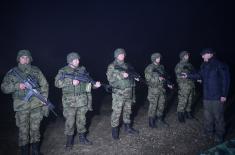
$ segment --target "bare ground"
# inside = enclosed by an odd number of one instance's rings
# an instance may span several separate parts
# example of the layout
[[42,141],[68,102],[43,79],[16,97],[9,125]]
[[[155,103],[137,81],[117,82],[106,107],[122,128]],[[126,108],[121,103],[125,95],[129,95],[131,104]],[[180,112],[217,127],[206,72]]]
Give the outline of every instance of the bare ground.
[[[76,155],[80,154],[91,155],[95,154],[106,155],[127,154],[146,155],[167,154],[172,155],[176,154],[183,155],[189,155],[197,154],[216,145],[212,139],[206,140],[202,135],[202,111],[200,98],[196,103],[195,112],[194,110],[195,119],[186,121],[186,123],[179,123],[177,119],[176,104],[174,100],[172,101],[168,100],[168,107],[167,107],[165,120],[169,125],[169,127],[159,127],[155,129],[148,128],[148,120],[147,115],[148,103],[143,102],[143,103],[136,106],[133,118],[134,118],[134,127],[140,131],[139,135],[129,135],[124,132],[123,127],[121,127],[120,134],[120,140],[116,141],[112,139],[111,134],[110,118],[111,114],[111,96],[107,95],[102,100],[100,105],[99,113],[88,113],[88,139],[92,141],[93,145],[89,146],[78,144],[78,136],[75,137],[75,143],[76,143],[71,151],[66,151],[64,150],[66,138],[64,134],[64,121],[63,117],[60,117],[55,120],[44,123],[42,131],[43,137],[41,147],[41,152],[45,155]],[[13,126],[14,122],[10,122],[11,126],[5,126],[5,136],[1,136],[0,143],[1,141],[0,153],[5,155],[10,154],[19,154],[19,150],[17,146],[17,128]],[[230,132],[226,137],[227,140],[235,137],[235,134]]]
[[[51,124],[47,127],[41,149],[43,153],[50,155],[57,154],[57,155],[64,154],[72,155],[83,154],[98,154],[102,155],[121,154],[144,154],[148,155],[165,154],[197,154],[204,150],[209,148],[215,145],[212,140],[206,140],[201,136],[202,124],[201,120],[202,114],[202,110],[198,110],[195,114],[197,118],[192,120],[187,120],[185,124],[178,123],[177,118],[177,114],[174,106],[173,105],[167,113],[165,120],[170,126],[166,128],[164,127],[159,127],[155,129],[148,128],[147,108],[147,104],[145,104],[139,109],[137,114],[134,120],[134,128],[139,129],[140,132],[139,135],[129,135],[124,132],[123,127],[121,127],[120,134],[120,140],[116,141],[112,139],[111,134],[110,118],[111,112],[111,97],[107,96],[104,100],[99,115],[95,115],[92,119],[89,128],[88,140],[89,139],[93,141],[93,145],[89,146],[77,144],[75,144],[73,150],[67,153],[64,149],[65,137],[63,133],[64,127],[64,122],[62,119],[58,119],[54,124]],[[74,141],[78,141],[78,136],[76,136]]]

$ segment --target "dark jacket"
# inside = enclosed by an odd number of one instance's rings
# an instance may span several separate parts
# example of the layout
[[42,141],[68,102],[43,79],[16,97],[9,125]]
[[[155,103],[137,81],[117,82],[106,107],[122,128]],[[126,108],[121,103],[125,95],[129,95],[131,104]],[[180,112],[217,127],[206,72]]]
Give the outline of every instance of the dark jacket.
[[229,88],[230,81],[230,77],[229,70],[227,65],[219,61],[215,58],[212,57],[208,62],[206,62],[202,63],[200,70],[198,73],[189,74],[188,77],[192,79],[201,79],[203,84],[203,99],[206,100],[220,100],[220,97],[227,97]]

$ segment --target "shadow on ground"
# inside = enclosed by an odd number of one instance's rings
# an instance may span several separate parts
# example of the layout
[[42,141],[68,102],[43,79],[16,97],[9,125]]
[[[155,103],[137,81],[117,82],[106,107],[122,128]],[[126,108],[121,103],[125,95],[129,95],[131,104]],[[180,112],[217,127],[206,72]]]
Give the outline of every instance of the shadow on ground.
[[[93,143],[92,147],[78,144],[75,144],[73,149],[67,153],[64,149],[65,140],[64,131],[64,118],[61,116],[56,119],[44,120],[42,127],[42,133],[43,137],[41,147],[41,152],[45,155],[69,155],[86,154],[90,155],[97,154],[105,155],[118,154],[141,154],[145,155],[166,154],[197,154],[214,146],[215,146],[213,140],[207,140],[203,138],[201,134],[202,128],[202,109],[200,95],[199,93],[196,97],[196,101],[194,113],[195,119],[186,121],[186,123],[182,124],[178,123],[177,118],[176,107],[175,94],[168,93],[168,104],[165,117],[165,120],[170,126],[166,128],[160,127],[151,130],[148,126],[147,110],[148,104],[143,97],[147,94],[139,94],[140,98],[136,105],[133,115],[134,121],[134,128],[139,129],[140,134],[135,136],[129,135],[124,132],[123,127],[121,127],[120,134],[120,140],[114,141],[111,137],[111,128],[110,124],[111,108],[111,95],[102,96],[94,98],[94,104],[99,101],[98,107],[96,104],[95,112],[88,112],[88,131],[89,129],[88,137]],[[17,129],[14,124],[14,117],[12,117],[12,113],[9,109],[10,113],[1,114],[1,116],[12,118],[4,121],[1,127],[1,149],[0,154],[19,154],[19,151],[17,147]],[[234,105],[228,104],[226,116],[228,132],[226,136],[226,140],[230,139],[235,137],[234,130],[234,116],[233,111]],[[234,98],[231,98],[230,103],[234,103]],[[78,142],[78,136],[75,137],[75,142]]]

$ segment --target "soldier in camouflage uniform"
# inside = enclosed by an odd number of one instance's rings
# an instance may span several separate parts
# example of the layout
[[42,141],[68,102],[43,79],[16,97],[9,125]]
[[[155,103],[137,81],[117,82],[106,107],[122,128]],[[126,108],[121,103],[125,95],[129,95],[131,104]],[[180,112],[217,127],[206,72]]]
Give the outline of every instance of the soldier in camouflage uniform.
[[39,149],[40,135],[40,123],[44,116],[48,116],[49,112],[47,106],[43,106],[40,100],[32,96],[28,101],[23,100],[27,93],[26,85],[14,74],[13,74],[12,70],[17,70],[22,76],[27,77],[29,76],[33,78],[38,85],[40,91],[43,96],[47,98],[48,94],[48,84],[44,76],[38,67],[31,65],[32,59],[31,53],[27,50],[19,50],[17,57],[18,66],[9,71],[5,76],[3,80],[1,85],[1,89],[4,93],[8,94],[12,94],[14,111],[15,111],[16,125],[19,130],[19,135],[18,140],[22,155],[29,155],[29,145],[31,142],[32,148],[32,155],[39,155],[40,153]]
[[[166,87],[165,89],[166,82],[165,71],[164,66],[160,64],[161,57],[162,57],[160,53],[155,53],[151,55],[151,59],[152,63],[147,66],[145,70],[145,77],[148,87],[148,94],[147,98],[149,102],[148,116],[149,120],[149,127],[153,128],[157,127],[157,123],[159,126],[166,126],[166,124],[163,120],[163,114],[165,106],[166,94]],[[166,85],[170,88],[172,88],[172,85],[168,84]],[[157,118],[158,123],[156,121]]]
[[125,131],[130,134],[135,134],[139,132],[130,126],[131,122],[130,118],[132,105],[135,101],[135,93],[134,88],[135,90],[135,84],[134,79],[129,78],[129,76],[127,72],[116,69],[119,68],[117,67],[122,68],[128,70],[128,66],[124,61],[126,54],[124,49],[119,48],[114,51],[114,56],[115,60],[110,64],[109,64],[106,75],[110,85],[113,87],[112,96],[112,109],[113,111],[111,116],[112,136],[115,140],[119,139],[119,122],[121,114],[122,112],[123,114],[123,121],[124,123]]
[[190,62],[189,64],[189,54],[187,51],[183,51],[179,54],[180,60],[180,62],[176,65],[175,69],[175,73],[177,78],[178,88],[178,108],[177,106],[178,118],[179,122],[185,122],[185,118],[191,119],[193,118],[191,112],[191,107],[195,90],[195,85],[193,80],[189,79],[185,79],[181,78],[181,74],[182,72],[187,73],[192,73],[194,70],[194,68]]
[[[66,147],[66,151],[72,149],[74,136],[75,125],[76,123],[76,128],[79,135],[79,142],[82,144],[91,145],[92,143],[86,138],[85,134],[87,130],[86,130],[85,126],[86,122],[86,118],[85,116],[88,110],[92,110],[91,99],[91,83],[87,82],[82,82],[74,79],[68,78],[62,78],[63,73],[64,74],[70,74],[77,75],[81,74],[86,73],[86,70],[84,66],[79,66],[80,58],[80,57],[77,53],[73,52],[67,55],[67,61],[68,65],[62,68],[58,71],[58,73],[55,78],[55,86],[58,88],[62,88],[62,94],[63,114],[66,120],[65,124],[65,128],[64,132],[67,137]],[[94,86],[97,88],[101,86],[100,82],[96,82]]]

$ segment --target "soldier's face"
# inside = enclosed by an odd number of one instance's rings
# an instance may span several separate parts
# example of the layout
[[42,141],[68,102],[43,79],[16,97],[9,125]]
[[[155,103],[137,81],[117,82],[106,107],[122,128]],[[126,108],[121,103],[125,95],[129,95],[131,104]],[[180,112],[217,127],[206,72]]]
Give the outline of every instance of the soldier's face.
[[208,62],[211,57],[212,59],[213,55],[214,54],[208,53],[204,53],[206,54],[202,55],[202,58],[204,62]]
[[28,56],[21,56],[19,60],[20,64],[29,64],[29,62],[30,60]]
[[159,64],[161,60],[160,56],[158,59],[157,57],[155,61],[158,65]]
[[189,60],[189,55],[187,54],[185,55],[184,56],[184,60]]
[[119,54],[117,58],[119,61],[124,61],[125,57],[125,54]]
[[71,63],[70,64],[74,67],[78,67],[79,65],[79,61],[80,63],[79,59],[73,59]]

